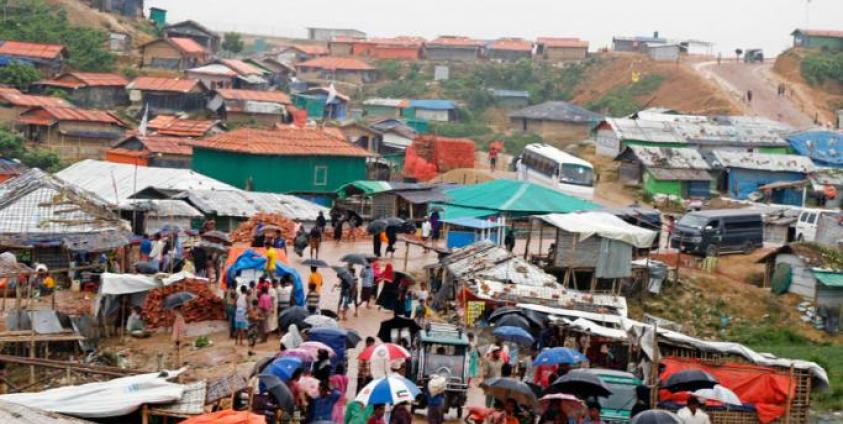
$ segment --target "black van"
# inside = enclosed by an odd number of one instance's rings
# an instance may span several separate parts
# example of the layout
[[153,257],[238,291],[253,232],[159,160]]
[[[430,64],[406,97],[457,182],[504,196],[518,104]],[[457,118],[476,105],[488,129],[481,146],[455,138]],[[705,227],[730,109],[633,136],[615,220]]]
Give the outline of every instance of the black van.
[[717,256],[722,253],[750,253],[756,249],[763,246],[763,223],[761,213],[757,211],[742,209],[722,209],[691,212],[683,216],[676,224],[670,240],[671,247],[681,251],[704,256]]
[[604,209],[600,211],[614,215],[624,221],[628,223],[648,230],[655,231],[657,235],[650,250],[657,250],[660,245],[660,239],[662,228],[662,218],[659,210],[637,206],[630,206],[628,207]]

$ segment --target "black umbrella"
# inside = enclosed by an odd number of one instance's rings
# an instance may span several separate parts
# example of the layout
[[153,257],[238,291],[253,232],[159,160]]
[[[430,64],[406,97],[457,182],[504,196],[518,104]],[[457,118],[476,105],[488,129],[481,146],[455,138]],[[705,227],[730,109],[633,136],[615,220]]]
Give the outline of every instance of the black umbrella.
[[201,234],[200,237],[204,239],[212,240],[227,244],[231,244],[231,240],[228,234],[221,231],[213,230]]
[[713,376],[701,370],[695,369],[689,369],[683,371],[677,372],[668,377],[667,379],[660,383],[661,387],[672,392],[691,391],[712,388],[719,383]]
[[342,279],[346,278],[350,278],[352,281],[354,277],[352,273],[347,267],[343,266],[331,266],[331,267],[336,273],[338,278]]
[[142,261],[134,263],[134,268],[136,272],[141,274],[150,275],[158,273],[159,269],[153,263]]
[[497,319],[495,323],[496,327],[509,326],[518,327],[523,329],[529,332],[531,328],[530,322],[524,317],[519,314],[509,314],[504,316]]
[[406,221],[400,218],[396,217],[387,217],[389,218],[385,218],[381,219],[386,223],[387,226],[395,226],[399,227],[403,225]]
[[504,377],[492,378],[484,381],[480,386],[486,394],[490,395],[499,400],[504,401],[511,398],[515,400],[520,405],[527,405],[534,409],[538,402],[535,394],[533,390],[528,384],[517,379]]
[[386,230],[387,227],[389,226],[385,220],[381,219],[377,219],[370,222],[367,229],[370,234],[376,235]]
[[187,292],[178,292],[171,295],[167,296],[164,303],[165,309],[173,309],[182,306],[196,298],[194,294]]
[[264,386],[267,392],[272,395],[278,407],[286,413],[291,416],[295,413],[295,405],[293,396],[288,386],[279,378],[274,375],[266,374],[259,374],[259,380]]
[[354,330],[347,330],[346,337],[346,348],[354,348],[362,341],[362,337]]
[[641,412],[635,415],[630,422],[630,424],[681,424],[682,420],[675,414],[669,411],[663,410],[655,409]]
[[309,326],[304,321],[305,318],[310,315],[309,311],[305,308],[300,306],[292,306],[283,310],[279,315],[279,325],[281,329],[286,328],[295,323],[299,329],[304,328]]
[[321,315],[336,319],[338,318],[336,311],[328,309],[321,309],[320,312]]
[[359,265],[365,265],[369,263],[370,259],[374,258],[373,256],[365,254],[347,254],[341,258],[341,261],[344,262]]
[[528,309],[524,309],[512,306],[506,306],[495,309],[489,316],[488,321],[492,323],[503,317],[510,315],[516,315],[524,318],[532,325],[539,327],[543,326],[545,319],[542,314]]
[[306,259],[301,261],[301,264],[310,267],[325,268],[329,267],[328,263],[322,260],[318,259],[314,259],[310,258],[312,259]]
[[552,383],[548,391],[550,393],[565,393],[574,395],[582,399],[593,397],[607,397],[612,394],[611,390],[607,388],[601,380],[598,375],[594,374],[582,369],[573,369]]
[[377,336],[382,342],[393,342],[391,334],[393,330],[408,330],[412,337],[415,337],[418,332],[421,328],[415,320],[401,316],[396,316],[393,318],[388,320],[382,321]]

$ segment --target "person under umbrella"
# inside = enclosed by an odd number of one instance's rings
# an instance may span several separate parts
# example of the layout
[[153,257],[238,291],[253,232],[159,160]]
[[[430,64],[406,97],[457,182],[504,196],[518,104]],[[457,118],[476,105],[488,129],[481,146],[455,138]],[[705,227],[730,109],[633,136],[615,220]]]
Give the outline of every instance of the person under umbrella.
[[509,326],[496,327],[492,334],[502,340],[511,342],[527,346],[534,344],[534,339],[529,332],[519,327]]
[[373,380],[362,389],[355,399],[365,405],[371,405],[386,404],[397,405],[404,402],[413,402],[417,396],[421,393],[418,387],[411,381],[397,374],[392,374],[385,377]]
[[351,264],[364,266],[370,263],[371,259],[375,259],[372,256],[363,254],[355,253],[347,254],[342,257],[339,261],[345,262]]
[[630,422],[630,424],[683,424],[683,420],[673,413],[665,410],[653,409],[655,410],[650,410],[644,411],[634,416]]
[[310,315],[310,314],[306,308],[299,306],[292,306],[287,308],[279,314],[279,326],[282,328],[287,328],[294,324],[300,328],[306,327],[307,323],[303,320]]
[[281,379],[274,375],[270,374],[260,374],[259,379],[260,383],[264,386],[265,390],[271,395],[277,407],[288,416],[292,417],[295,411],[295,401],[294,396],[290,389]]
[[586,361],[588,359],[583,354],[573,349],[562,347],[556,347],[542,350],[533,362],[533,366],[550,365],[557,365],[562,364],[571,365]]
[[342,395],[339,391],[330,387],[329,383],[326,378],[325,382],[320,380],[319,395],[312,400],[308,412],[308,423],[314,423],[322,421],[332,422],[334,407]]
[[531,328],[530,322],[527,319],[520,315],[514,314],[509,314],[511,315],[506,315],[500,318],[495,322],[496,326],[501,327],[507,326],[512,327],[518,327],[523,329],[529,332]]
[[719,384],[710,389],[701,389],[694,392],[693,396],[699,399],[711,400],[722,403],[727,406],[741,406],[744,404],[735,393],[735,392]]
[[660,383],[660,387],[672,392],[693,391],[712,388],[719,383],[715,377],[704,371],[697,369],[688,369],[671,374],[667,379]]
[[495,399],[502,401],[513,399],[521,405],[527,406],[532,409],[538,405],[538,401],[531,387],[525,383],[517,379],[508,377],[499,377],[485,380],[480,386],[483,389],[487,396],[491,396]]
[[539,420],[539,424],[569,423],[568,416],[572,416],[584,406],[583,401],[572,395],[562,393],[546,395],[539,400],[540,407],[543,412]]
[[568,372],[554,381],[546,393],[565,393],[572,394],[582,399],[594,397],[608,397],[613,393],[602,381],[598,376],[583,369],[575,369]]
[[681,409],[677,412],[677,416],[681,419],[683,424],[710,424],[709,416],[703,411],[701,402],[695,396],[691,396],[688,400],[685,407]]
[[301,359],[293,356],[285,356],[276,358],[269,363],[261,372],[274,375],[278,377],[283,381],[289,381],[292,377],[295,371],[302,368],[305,362]]

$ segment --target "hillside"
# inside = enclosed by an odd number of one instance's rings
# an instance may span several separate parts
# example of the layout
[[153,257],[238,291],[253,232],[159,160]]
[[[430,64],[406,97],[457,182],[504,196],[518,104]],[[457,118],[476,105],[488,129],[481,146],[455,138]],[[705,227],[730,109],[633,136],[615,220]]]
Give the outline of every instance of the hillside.
[[143,30],[144,24],[140,21],[102,12],[93,8],[79,0],[43,0],[48,4],[54,7],[64,9],[70,24],[80,26],[86,27],[107,32],[122,32],[127,33],[132,36],[133,44],[137,46],[152,40],[155,37],[150,33]]
[[831,123],[836,123],[837,119],[835,111],[843,106],[843,83],[831,80],[827,80],[810,85],[803,75],[802,68],[804,61],[811,53],[803,49],[790,49],[777,57],[773,68],[775,73],[784,80],[788,87],[788,94],[794,102],[799,103],[802,107],[819,115],[820,122]]
[[661,76],[661,81],[653,91],[632,96],[640,106],[664,107],[678,110],[686,113],[708,115],[738,113],[740,109],[729,96],[723,93],[717,86],[706,80],[683,64],[655,62],[642,55],[633,54],[609,53],[600,55],[602,59],[600,66],[592,68],[578,87],[572,100],[576,103],[585,105],[599,101],[603,98],[633,84],[632,79],[633,74],[638,74],[642,82],[649,76]]

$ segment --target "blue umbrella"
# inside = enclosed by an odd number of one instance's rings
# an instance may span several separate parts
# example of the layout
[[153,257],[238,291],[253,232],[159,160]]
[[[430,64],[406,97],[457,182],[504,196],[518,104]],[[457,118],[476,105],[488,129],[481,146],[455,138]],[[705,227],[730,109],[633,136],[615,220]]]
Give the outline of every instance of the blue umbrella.
[[287,381],[291,379],[294,372],[303,367],[303,362],[300,358],[292,356],[283,356],[285,357],[280,357],[272,361],[263,371],[264,373],[273,375],[279,378],[283,381]]
[[575,350],[563,347],[553,347],[555,348],[546,349],[539,353],[539,354],[533,362],[533,366],[544,365],[569,364],[575,364],[587,360],[587,358],[582,354]]
[[523,345],[530,345],[534,343],[534,339],[531,334],[522,328],[513,326],[502,326],[496,328],[493,332],[494,335],[503,340],[512,342]]

